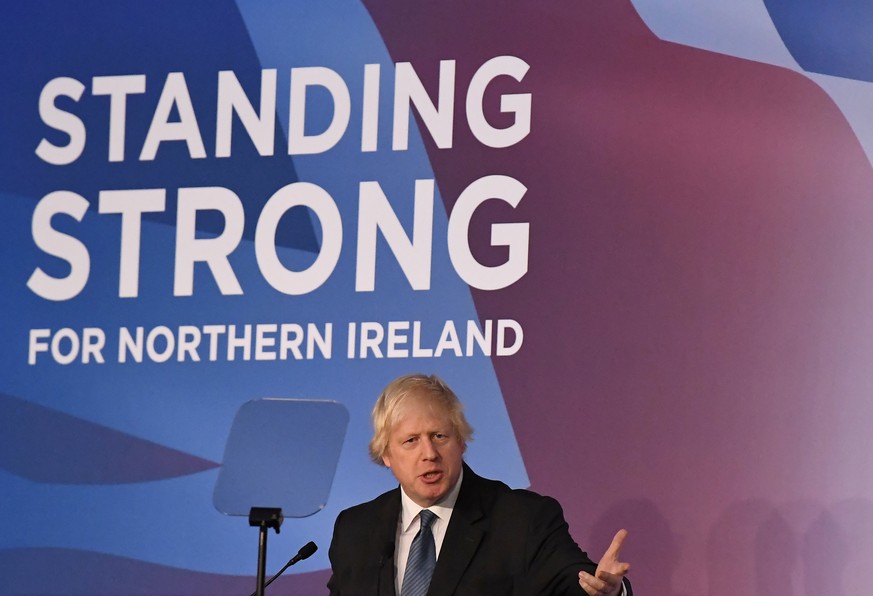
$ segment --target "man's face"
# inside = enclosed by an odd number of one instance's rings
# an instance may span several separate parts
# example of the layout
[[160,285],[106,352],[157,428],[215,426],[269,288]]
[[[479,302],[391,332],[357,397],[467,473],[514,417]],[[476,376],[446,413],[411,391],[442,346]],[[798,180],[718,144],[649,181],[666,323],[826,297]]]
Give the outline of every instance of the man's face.
[[431,407],[423,399],[411,395],[403,405],[389,436],[388,446],[382,461],[390,468],[408,496],[419,506],[428,507],[442,500],[454,486],[460,475],[465,446],[455,434],[448,415],[436,408]]

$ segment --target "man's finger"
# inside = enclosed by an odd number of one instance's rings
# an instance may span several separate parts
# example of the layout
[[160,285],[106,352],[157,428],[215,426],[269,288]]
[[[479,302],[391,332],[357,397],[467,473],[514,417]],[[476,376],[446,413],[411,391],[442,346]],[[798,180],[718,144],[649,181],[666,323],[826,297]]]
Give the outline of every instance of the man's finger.
[[628,533],[626,529],[621,529],[615,535],[609,547],[605,553],[602,559],[609,559],[617,561],[619,560],[620,551]]
[[594,595],[604,593],[608,590],[609,586],[606,582],[598,578],[583,571],[579,572],[579,582],[581,587],[590,595]]
[[621,583],[622,579],[629,569],[629,565],[625,563],[621,565],[611,573],[600,568],[597,569],[595,576],[597,578],[612,586]]

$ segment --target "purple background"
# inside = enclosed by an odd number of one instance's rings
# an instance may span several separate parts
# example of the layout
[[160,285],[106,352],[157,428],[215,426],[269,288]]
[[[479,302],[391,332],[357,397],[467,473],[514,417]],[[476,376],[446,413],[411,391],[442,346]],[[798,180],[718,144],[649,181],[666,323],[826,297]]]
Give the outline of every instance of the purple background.
[[460,1],[405,13],[380,2],[368,3],[395,61],[442,57],[448,45],[459,55],[482,57],[511,50],[530,62],[529,84],[537,91],[530,139],[510,150],[485,150],[468,135],[458,134],[454,151],[429,151],[444,196],[455,196],[480,169],[521,172],[530,190],[519,209],[532,221],[530,274],[500,293],[473,292],[481,317],[524,311],[525,349],[516,358],[494,362],[534,489],[560,498],[577,540],[597,557],[620,525],[631,531],[625,551],[639,594],[863,594],[865,563],[873,554],[873,502],[871,498],[871,340],[873,196],[870,165],[841,113],[814,83],[788,70],[659,41],[626,2],[601,1],[513,5],[512,10],[471,13]]

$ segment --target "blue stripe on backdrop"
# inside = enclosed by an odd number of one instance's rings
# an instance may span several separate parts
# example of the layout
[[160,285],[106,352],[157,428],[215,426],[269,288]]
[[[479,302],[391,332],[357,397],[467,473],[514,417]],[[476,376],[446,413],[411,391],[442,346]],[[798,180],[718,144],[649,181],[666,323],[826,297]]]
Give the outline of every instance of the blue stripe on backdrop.
[[[479,438],[491,451],[470,450],[470,459],[481,470],[521,487],[528,481],[489,357],[422,359],[346,359],[346,323],[358,321],[421,321],[424,343],[435,345],[445,321],[478,320],[469,289],[453,271],[445,243],[447,221],[438,190],[435,197],[432,289],[414,292],[384,242],[378,246],[376,292],[354,292],[358,183],[376,179],[408,230],[415,179],[434,177],[420,140],[414,132],[408,152],[389,151],[391,94],[384,90],[379,104],[385,119],[377,154],[360,152],[360,119],[353,117],[343,141],[325,155],[289,157],[286,150],[288,84],[291,67],[321,65],[338,71],[353,94],[359,94],[365,62],[382,64],[383,90],[392,83],[392,64],[368,15],[357,3],[270,3],[191,2],[50,4],[19,4],[4,22],[6,56],[18,57],[0,62],[0,76],[17,82],[16,93],[2,94],[0,150],[0,205],[5,213],[0,272],[13,283],[0,295],[5,341],[0,347],[0,391],[45,415],[18,420],[17,434],[39,433],[41,452],[66,451],[66,459],[53,462],[39,478],[27,477],[18,460],[0,476],[2,547],[80,550],[200,572],[252,574],[256,535],[243,519],[225,518],[211,507],[216,470],[158,479],[150,474],[149,453],[132,458],[129,471],[104,479],[118,484],[70,485],[68,479],[83,479],[100,461],[76,457],[75,441],[107,448],[101,435],[209,465],[220,460],[233,417],[240,404],[257,397],[298,397],[342,400],[352,418],[327,509],[311,518],[286,522],[281,535],[271,539],[270,567],[279,567],[301,544],[312,538],[323,548],[294,569],[299,572],[325,569],[334,516],[342,509],[395,484],[391,475],[368,462],[369,408],[389,379],[413,369],[438,370],[466,400]],[[263,204],[280,187],[300,180],[318,184],[331,195],[342,215],[342,252],[333,274],[321,288],[301,296],[286,296],[271,288],[260,271],[252,239]],[[211,362],[202,347],[199,362],[169,360],[118,363],[119,329],[202,329],[207,325],[285,324],[333,324],[333,355],[300,360],[256,361],[239,353]],[[176,197],[178,187],[224,186],[238,195],[245,214],[244,238],[228,259],[244,293],[236,297],[221,294],[207,267],[195,266],[193,297],[173,297]],[[70,265],[35,248],[29,227],[38,200],[54,190],[71,190],[90,202],[82,222],[59,214],[51,225],[85,244],[90,255],[90,276],[84,290],[70,301],[53,302],[39,298],[25,284],[36,267],[61,278]],[[216,83],[219,70],[233,70],[251,98],[257,97],[261,67],[278,69],[276,155],[261,158],[236,122],[232,157],[214,158]],[[137,297],[118,299],[120,217],[97,212],[99,190],[166,188],[166,209],[143,216]],[[40,91],[50,79],[61,76],[77,78],[86,89],[79,101],[62,104],[87,124],[87,142],[81,158],[61,168],[44,163],[33,152],[43,135],[61,146],[67,139],[41,122],[37,110]],[[184,72],[207,157],[192,160],[185,142],[162,142],[153,162],[138,159],[169,72]],[[36,365],[26,365],[31,329],[98,329],[105,335],[104,362],[58,364],[47,351],[36,353]],[[147,92],[128,96],[125,161],[108,162],[109,98],[92,95],[92,76],[145,74]],[[309,263],[325,232],[303,211],[296,209],[283,218],[276,241],[282,263]],[[223,233],[221,217],[198,217],[199,239]],[[90,429],[71,443],[45,420],[64,420],[66,429]],[[315,127],[328,116],[314,107],[307,114]],[[63,477],[56,475],[63,461],[74,467]]]

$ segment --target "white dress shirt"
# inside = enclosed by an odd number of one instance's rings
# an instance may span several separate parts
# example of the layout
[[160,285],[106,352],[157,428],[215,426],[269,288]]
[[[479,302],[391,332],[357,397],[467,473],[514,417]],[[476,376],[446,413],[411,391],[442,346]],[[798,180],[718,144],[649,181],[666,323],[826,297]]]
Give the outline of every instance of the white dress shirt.
[[[395,554],[395,586],[396,594],[400,594],[411,544],[420,527],[420,512],[423,508],[414,502],[401,487],[401,513],[397,528]],[[443,500],[432,506],[427,508],[437,516],[430,527],[434,539],[436,558],[438,559],[443,541],[458,495],[463,478],[463,469],[456,484]]]

